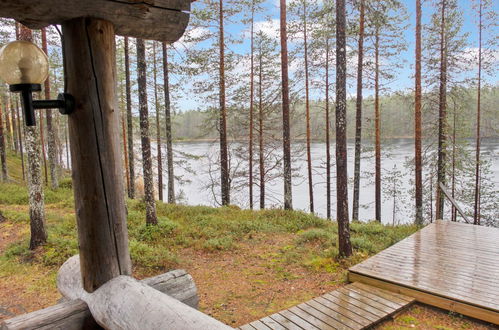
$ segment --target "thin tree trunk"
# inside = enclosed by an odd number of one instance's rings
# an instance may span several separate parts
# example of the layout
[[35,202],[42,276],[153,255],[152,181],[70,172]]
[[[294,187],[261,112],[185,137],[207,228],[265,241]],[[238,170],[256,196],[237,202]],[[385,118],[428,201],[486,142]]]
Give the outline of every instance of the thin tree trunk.
[[17,125],[17,120],[16,109],[13,102],[12,97],[9,98],[10,108],[10,109],[12,113],[11,119],[12,117],[12,132],[14,143],[14,150],[16,154],[19,152],[19,144],[17,132],[18,132]]
[[[52,109],[47,109],[46,112],[47,132],[48,136],[48,160],[50,171],[50,180],[52,189],[57,189],[59,185],[58,181],[57,168],[57,152],[55,134],[55,129],[52,122]],[[50,76],[48,76],[44,83],[45,97],[47,100],[51,99],[50,82]],[[42,48],[45,53],[48,54],[47,39],[46,34],[46,30],[44,27],[42,30]],[[42,126],[42,123],[39,125]]]
[[[452,198],[455,199],[455,170],[456,166],[455,162],[456,150],[456,107],[454,106],[453,118],[452,149],[452,183],[451,190]],[[451,210],[451,221],[456,221],[457,213],[457,211],[453,204]]]
[[357,84],[356,107],[356,120],[355,143],[354,177],[353,204],[352,220],[359,220],[359,198],[360,192],[361,146],[362,120],[362,106],[363,98],[362,94],[363,82],[363,58],[364,28],[365,0],[360,1],[358,48]]
[[229,175],[228,160],[227,137],[227,130],[226,125],[227,117],[225,87],[225,67],[224,34],[224,21],[223,0],[219,0],[219,5],[219,82],[219,98],[220,112],[219,116],[220,142],[221,189],[222,199],[222,205],[226,205],[230,204],[230,194]]
[[263,123],[264,118],[263,107],[263,78],[262,51],[262,47],[260,44],[259,63],[259,83],[258,89],[259,105],[258,103],[259,110],[258,115],[259,137],[259,157],[260,191],[260,209],[265,209],[265,175],[264,142],[264,137],[263,132],[264,128]]
[[422,172],[422,118],[421,111],[422,97],[421,74],[421,21],[422,17],[421,0],[416,0],[416,36],[415,59],[415,199],[416,215],[415,222],[418,226],[423,224],[423,195]]
[[4,99],[4,110],[5,124],[5,128],[6,130],[4,135],[5,141],[5,147],[10,146],[11,149],[14,149],[14,144],[12,131],[10,114],[8,101],[5,97]]
[[379,27],[376,27],[375,34],[375,102],[375,219],[381,223],[381,157],[380,134],[380,117],[379,94]]
[[330,126],[329,93],[329,53],[330,49],[329,42],[329,36],[327,36],[326,41],[326,52],[325,75],[326,75],[325,80],[326,87],[325,94],[325,118],[326,124],[325,128],[326,140],[326,188],[327,204],[326,209],[327,215],[327,219],[331,219],[331,163],[330,140]]
[[155,101],[156,123],[156,131],[157,153],[157,157],[158,179],[158,194],[159,200],[164,201],[163,194],[163,173],[162,160],[161,139],[160,122],[159,111],[159,107],[157,87],[157,71],[156,48],[156,43],[157,42],[153,41],[153,70],[154,92]]
[[129,166],[127,148],[126,122],[125,114],[126,110],[124,110],[125,106],[125,97],[123,91],[123,85],[120,86],[120,91],[121,95],[120,100],[121,123],[122,129],[122,139],[123,151],[124,159],[125,173],[127,188],[127,193],[130,189],[130,184]]
[[[22,176],[23,182],[26,178],[25,174],[24,155],[23,140],[24,140],[22,123],[23,121],[21,117],[21,113],[19,109],[19,103],[17,97],[16,100],[16,108],[17,118],[18,138],[20,151],[21,161],[22,172]],[[16,26],[17,28],[17,23]]]
[[172,135],[171,112],[170,96],[169,81],[169,69],[168,58],[167,45],[163,41],[162,45],[163,65],[164,91],[165,107],[165,126],[166,136],[167,158],[168,186],[168,203],[175,204],[174,175],[173,156]]
[[337,180],[337,213],[339,246],[339,254],[343,257],[349,257],[352,253],[352,248],[350,238],[348,208],[348,185],[347,162],[347,146],[346,131],[347,127],[346,108],[346,80],[347,76],[346,67],[346,19],[345,0],[337,0],[336,5],[336,158]]
[[479,37],[478,60],[478,66],[477,89],[477,106],[476,129],[476,148],[475,181],[474,208],[474,225],[480,225],[480,214],[479,210],[480,200],[480,187],[481,183],[480,178],[480,148],[481,138],[480,134],[481,108],[481,81],[482,59],[482,5],[483,7],[482,0],[480,0],[479,7]]
[[306,4],[306,0],[303,1],[304,29],[304,57],[305,73],[306,111],[306,136],[307,158],[308,183],[309,193],[309,204],[310,212],[314,214],[313,180],[312,173],[311,145],[310,128],[310,113],[309,90],[309,82],[308,59],[307,29],[307,19]]
[[43,163],[44,177],[45,181],[45,185],[48,185],[48,170],[46,156],[45,147],[44,130],[43,126],[44,120],[44,111],[39,111],[39,118],[40,136],[41,152]]
[[145,56],[145,47],[144,40],[136,38],[138,79],[139,101],[140,125],[142,151],[143,175],[145,196],[146,212],[146,224],[157,224],[156,207],[154,197],[154,191],[152,167],[151,152],[149,132],[148,110],[147,97],[146,65]]
[[132,105],[131,94],[130,70],[129,53],[129,40],[127,36],[124,39],[125,67],[126,93],[127,122],[128,153],[129,165],[129,176],[130,186],[128,192],[128,197],[134,200],[135,196],[135,175],[134,158],[134,154],[133,127]]
[[[38,133],[35,126],[25,127],[26,150],[28,157],[27,169],[28,177],[29,206],[30,212],[30,223],[31,235],[29,248],[32,250],[43,244],[47,241],[47,233],[45,227],[44,197],[40,159],[40,143]],[[21,40],[32,41],[32,31],[21,25],[19,33],[19,39]]]
[[68,141],[68,128],[67,123],[66,121],[65,131],[65,135],[66,155],[67,169],[70,170],[71,170],[70,153],[70,147]]
[[2,181],[6,182],[8,179],[7,167],[6,158],[6,146],[5,141],[3,120],[2,111],[2,105],[0,102],[0,157],[2,177]]
[[282,86],[282,105],[283,127],[283,155],[284,171],[283,175],[284,187],[284,208],[288,210],[292,210],[292,188],[291,157],[290,134],[290,119],[289,90],[288,63],[287,35],[286,16],[286,0],[280,0],[280,31],[281,53],[281,64]]
[[249,196],[250,208],[253,209],[253,123],[254,91],[254,4],[254,0],[252,2],[251,24],[250,57],[250,94],[249,133]]
[[444,207],[444,195],[440,188],[440,183],[446,185],[446,139],[447,127],[446,120],[447,104],[446,97],[447,75],[446,35],[445,31],[446,21],[445,17],[446,1],[448,0],[442,0],[441,19],[440,64],[440,75],[439,98],[439,113],[438,148],[437,173],[437,179],[436,190],[437,194],[436,199],[436,220],[440,220],[443,219]]

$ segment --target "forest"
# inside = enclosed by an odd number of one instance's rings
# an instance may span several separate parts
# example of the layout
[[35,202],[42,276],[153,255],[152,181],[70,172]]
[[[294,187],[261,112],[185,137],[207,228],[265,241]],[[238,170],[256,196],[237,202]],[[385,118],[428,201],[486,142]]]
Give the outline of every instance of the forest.
[[[176,26],[170,30],[139,27],[137,22],[122,24],[117,10],[107,19],[85,15],[65,19],[42,17],[31,21],[22,15],[41,15],[37,11],[22,13],[11,0],[0,12],[0,77],[8,76],[7,57],[9,47],[34,46],[48,63],[48,72],[41,83],[0,81],[0,323],[0,327],[11,330],[9,318],[42,308],[41,316],[51,304],[73,304],[75,299],[84,299],[84,308],[97,327],[135,329],[135,315],[118,321],[111,308],[97,314],[104,298],[118,296],[100,289],[111,283],[134,299],[157,305],[177,316],[188,310],[167,287],[150,284],[164,275],[168,282],[182,272],[193,288],[194,309],[172,324],[215,326],[240,326],[245,329],[273,328],[308,329],[357,328],[375,324],[381,328],[410,327],[487,329],[499,320],[499,306],[496,301],[497,250],[494,241],[499,233],[499,112],[497,4],[494,0],[246,0],[146,1],[126,7],[141,22],[157,18],[153,12],[163,10],[190,21],[161,18],[155,23]],[[100,1],[109,8],[119,8],[130,1],[94,0],[85,11]],[[172,42],[158,41],[161,33],[177,34]],[[157,4],[166,2],[187,8],[171,10]],[[411,290],[389,287],[410,280]],[[447,279],[435,279],[432,271],[450,273]],[[24,62],[19,59],[20,80],[25,79]],[[132,291],[148,292],[146,300]],[[438,303],[418,292],[434,295]],[[71,292],[74,279],[80,291]],[[119,297],[117,306],[129,303]],[[130,315],[142,313],[130,308]]]

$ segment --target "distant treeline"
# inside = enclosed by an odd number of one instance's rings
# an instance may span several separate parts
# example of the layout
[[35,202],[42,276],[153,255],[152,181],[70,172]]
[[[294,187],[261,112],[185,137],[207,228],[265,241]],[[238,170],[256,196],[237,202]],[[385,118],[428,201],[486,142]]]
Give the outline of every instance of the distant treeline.
[[[399,92],[381,96],[381,134],[383,138],[413,137],[414,129],[414,97],[412,92],[403,93]],[[213,115],[212,111],[191,110],[178,113],[174,116],[174,127],[173,134],[176,140],[190,140],[217,139],[218,134],[217,128],[208,124]],[[464,88],[450,93],[449,110],[449,125],[452,125],[454,110],[459,120],[460,138],[470,138],[475,135],[476,117],[476,88]],[[499,137],[499,86],[482,88],[482,137]],[[322,142],[325,138],[324,101],[314,101],[311,108],[311,127],[312,139]],[[300,100],[294,102],[291,111],[293,112],[292,133],[295,139],[305,139],[305,113],[304,101]],[[374,116],[373,97],[365,97],[364,102],[363,119],[364,137],[368,140],[374,137]],[[423,127],[431,127],[438,109],[438,105],[429,103],[423,105]],[[355,118],[355,98],[351,97],[348,101],[348,138],[354,138]],[[239,128],[234,130],[235,134],[230,138],[247,140],[247,123],[239,123],[235,121],[230,124]],[[232,107],[229,111],[242,111],[246,112],[249,110]],[[276,135],[283,129],[278,125],[275,129]],[[334,120],[331,124],[331,129],[334,130]],[[429,138],[429,136],[423,132],[423,137]]]

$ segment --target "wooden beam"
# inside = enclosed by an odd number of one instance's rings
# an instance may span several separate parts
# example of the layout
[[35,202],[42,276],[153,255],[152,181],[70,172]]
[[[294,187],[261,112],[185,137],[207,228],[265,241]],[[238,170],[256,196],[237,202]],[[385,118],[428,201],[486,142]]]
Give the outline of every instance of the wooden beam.
[[439,183],[440,188],[444,194],[449,200],[452,204],[457,210],[465,221],[466,223],[470,224],[471,222],[466,216],[465,214],[457,203],[452,197],[452,196],[447,190],[445,186],[440,182]]
[[81,17],[91,17],[111,21],[115,27],[116,34],[126,36],[163,41],[170,43],[179,39],[185,31],[189,20],[190,0],[64,0],[45,0],[41,1],[25,0],[0,0],[0,17],[12,18],[32,29],[39,29],[52,24],[61,24],[66,21]]
[[[7,320],[0,324],[0,330],[43,329],[59,329],[72,330],[93,329],[100,328],[93,318],[87,305],[82,299],[77,299],[63,302],[38,311],[17,316]],[[196,287],[192,277],[183,270],[175,270],[170,272],[142,280],[141,282],[176,299],[193,308],[198,308],[198,296]]]
[[131,274],[131,264],[128,246],[122,160],[121,156],[119,136],[119,114],[115,94],[115,37],[113,24],[103,20],[87,18],[78,18],[62,23],[64,38],[63,46],[65,55],[67,79],[67,92],[74,96],[76,104],[75,111],[68,116],[73,182],[83,287],[89,293],[116,276]]

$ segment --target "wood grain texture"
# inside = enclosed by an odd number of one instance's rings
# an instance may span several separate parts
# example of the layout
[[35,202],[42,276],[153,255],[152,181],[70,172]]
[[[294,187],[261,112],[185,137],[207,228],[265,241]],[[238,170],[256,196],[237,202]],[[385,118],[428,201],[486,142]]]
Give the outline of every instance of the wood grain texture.
[[395,293],[363,284],[353,283],[339,289],[259,320],[240,327],[240,329],[259,329],[265,326],[271,329],[319,329],[323,330],[334,329],[367,329],[378,323],[399,312],[414,302],[414,298]]
[[[0,325],[0,329],[4,330],[37,329],[66,329],[70,330],[83,329],[99,329],[101,328],[95,321],[86,303],[80,299],[75,299],[66,301],[50,307],[30,313],[25,314],[6,320]],[[168,295],[193,308],[197,309],[199,300],[196,287],[192,277],[183,270],[175,270],[170,272],[142,280],[141,282],[153,288],[158,291]],[[71,269],[79,271],[77,263],[75,268],[74,264]]]
[[[414,298],[421,302],[460,313],[490,322],[499,324],[499,244],[499,229],[446,221],[438,221],[361,263],[349,268],[349,279],[375,287],[392,290]],[[366,291],[361,284],[355,284],[358,293]]]
[[189,20],[190,0],[58,0],[46,0],[42,1],[22,0],[0,0],[0,16],[15,19],[32,29],[39,29],[52,24],[61,24],[69,20],[82,17],[91,17],[111,21],[115,27],[116,33],[120,35],[146,39],[152,39],[170,43],[179,39],[185,31]]
[[113,25],[109,22],[96,19],[80,18],[65,22],[62,26],[64,35],[64,51],[66,56],[67,74],[67,91],[74,96],[76,103],[75,111],[68,116],[73,182],[83,285],[86,291],[91,292],[114,277],[131,274],[131,263],[128,248],[128,236],[127,232],[122,160],[119,137],[119,110],[117,106],[115,94],[115,38]]

